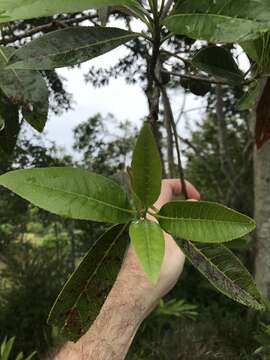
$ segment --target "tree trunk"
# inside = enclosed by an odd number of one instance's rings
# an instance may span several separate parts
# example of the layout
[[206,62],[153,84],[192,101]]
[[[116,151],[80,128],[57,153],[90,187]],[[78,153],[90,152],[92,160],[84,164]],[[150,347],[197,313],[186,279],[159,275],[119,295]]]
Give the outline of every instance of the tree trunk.
[[218,128],[218,133],[219,153],[221,166],[221,170],[230,182],[234,174],[234,171],[231,158],[227,148],[227,128],[225,118],[224,110],[223,93],[221,85],[216,85],[216,112]]
[[[258,151],[255,147],[254,156],[254,193],[255,199],[254,203],[255,219],[257,224],[256,235],[255,275],[255,279],[257,284],[263,295],[269,298],[270,296],[270,141],[267,141]],[[270,108],[268,99],[270,95],[265,93],[270,91],[265,85],[265,82],[262,82],[262,93],[258,102],[256,114],[258,121],[258,117],[264,116],[266,120],[270,121]],[[265,97],[266,103],[262,104],[263,97]]]

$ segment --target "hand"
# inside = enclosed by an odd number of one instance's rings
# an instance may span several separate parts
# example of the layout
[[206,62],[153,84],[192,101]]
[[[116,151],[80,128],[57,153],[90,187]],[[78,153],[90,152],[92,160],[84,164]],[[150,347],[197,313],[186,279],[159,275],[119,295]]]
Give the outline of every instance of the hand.
[[[131,298],[138,301],[139,297],[145,298],[146,303],[145,316],[156,306],[160,299],[172,289],[176,283],[183,269],[185,258],[183,253],[170,235],[164,232],[165,242],[165,255],[161,269],[159,281],[156,285],[151,284],[141,267],[138,259],[132,246],[129,247],[116,283],[121,282],[121,286],[125,287],[128,283],[129,290],[125,293],[133,292]],[[181,194],[181,184],[179,180],[175,179],[168,180],[163,180],[160,195],[154,206],[159,209],[165,204]],[[189,199],[200,200],[200,195],[193,185],[186,181],[187,191]],[[156,221],[150,215],[149,219]]]
[[[154,285],[150,283],[145,273],[141,268],[139,261],[131,245],[127,253],[117,279],[96,320],[86,334],[75,344],[68,342],[54,359],[60,360],[69,359],[123,360],[127,353],[130,345],[141,323],[144,319],[154,308],[158,303],[161,297],[165,295],[176,283],[182,271],[185,259],[183,254],[171,236],[165,233],[165,254],[158,283]],[[162,183],[161,193],[155,205],[158,209],[181,193],[181,185],[179,180],[164,180]],[[187,182],[187,190],[189,198],[198,200],[200,196],[198,192],[191,184]],[[154,217],[152,220],[156,221]]]

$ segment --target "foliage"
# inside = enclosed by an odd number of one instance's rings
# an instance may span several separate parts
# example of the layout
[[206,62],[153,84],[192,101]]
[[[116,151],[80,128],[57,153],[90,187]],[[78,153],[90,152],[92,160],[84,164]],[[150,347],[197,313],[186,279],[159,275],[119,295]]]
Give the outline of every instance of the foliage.
[[45,246],[37,247],[29,243],[20,245],[13,245],[5,254],[1,259],[1,278],[5,280],[1,283],[0,300],[1,307],[0,318],[1,327],[0,332],[0,338],[7,337],[16,336],[15,351],[23,351],[28,354],[36,348],[41,354],[47,351],[48,346],[52,345],[51,329],[46,324],[46,317],[52,303],[70,270],[68,264],[68,255],[63,247],[51,246]]
[[269,27],[269,8],[267,0],[263,0],[258,3],[256,0],[240,1],[235,2],[219,0],[214,2],[211,0],[196,0],[192,1],[184,0],[177,1],[173,14],[163,21],[173,33],[183,34],[195,39],[206,40],[213,43],[225,42],[230,43],[248,40],[252,40],[258,38],[261,33],[265,32],[265,28]]
[[259,355],[262,360],[267,359],[267,358],[270,354],[270,326],[266,324],[262,323],[261,322],[260,328],[258,332],[255,337],[256,340],[260,345],[261,346],[256,349],[255,354]]
[[[15,337],[8,339],[6,338],[4,339],[0,346],[0,356],[1,360],[7,360],[11,359],[10,355],[11,355],[12,350],[15,339]],[[36,353],[34,352],[27,357],[24,357],[23,353],[21,352],[13,359],[18,360],[32,360]]]
[[[153,360],[157,359],[168,360],[174,359],[197,360],[223,359],[238,360],[254,360],[254,352],[257,345],[253,337],[253,331],[257,326],[257,321],[253,316],[249,316],[241,310],[233,306],[225,305],[220,302],[216,303],[213,300],[210,305],[205,296],[200,288],[200,295],[198,301],[199,307],[199,311],[194,322],[187,318],[168,318],[163,316],[158,318],[150,317],[143,323],[127,356],[127,360],[137,360],[146,359]],[[193,290],[187,284],[188,290]],[[207,305],[202,305],[204,300]]]
[[228,91],[224,95],[224,105],[226,121],[226,156],[230,158],[234,168],[232,176],[225,172],[221,165],[222,160],[219,155],[218,123],[215,110],[215,98],[213,94],[209,95],[208,100],[209,108],[206,116],[196,127],[187,143],[183,152],[187,158],[186,177],[195,185],[200,189],[202,198],[225,203],[226,205],[251,215],[253,212],[253,151],[250,128],[248,122],[248,112],[240,112],[236,110],[237,98],[241,97],[241,93]]
[[[149,278],[153,283],[157,282],[164,254],[164,240],[162,232],[162,228],[174,235],[177,240],[182,237],[192,241],[219,243],[228,241],[250,232],[254,227],[254,222],[246,216],[217,204],[205,202],[192,202],[174,201],[164,206],[159,213],[153,215],[159,220],[159,224],[150,222],[146,218],[148,211],[147,207],[153,204],[160,191],[155,186],[146,188],[150,194],[146,198],[151,200],[145,202],[145,192],[140,181],[140,177],[145,178],[144,172],[160,186],[161,182],[161,173],[156,164],[151,162],[151,156],[158,153],[150,127],[146,122],[139,135],[132,160],[131,181],[133,200],[128,201],[128,196],[116,183],[102,176],[81,169],[71,168],[52,168],[19,170],[7,173],[0,177],[0,184],[15,192],[40,207],[59,215],[64,215],[70,218],[120,223],[127,225],[109,230],[92,248],[63,290],[51,311],[50,318],[70,339],[75,340],[84,333],[94,318],[89,311],[89,306],[85,307],[85,303],[89,304],[89,296],[88,291],[97,295],[96,281],[106,284],[105,298],[113,285],[115,277],[120,267],[119,254],[112,256],[111,252],[117,244],[122,250],[122,257],[126,247],[118,245],[123,233],[128,224],[130,237],[140,261]],[[206,252],[195,261],[191,260],[196,267],[206,266],[206,272],[201,272],[207,277],[211,276],[211,282],[220,290],[225,283],[226,290],[225,294],[243,304],[259,309],[264,309],[263,302],[252,281],[250,276],[238,261],[233,258],[229,259],[222,247],[215,247],[215,263],[210,271],[207,262],[211,262],[212,255]],[[138,160],[138,154],[144,155],[144,165],[141,170],[138,165],[134,166],[134,159]],[[101,305],[96,299],[93,303],[94,316]],[[226,224],[226,230],[218,233],[223,220]],[[184,246],[185,252],[190,253],[189,248]],[[225,271],[215,270],[220,266]],[[116,264],[112,273],[113,260]],[[227,265],[230,269],[230,273],[225,269]],[[228,277],[231,282],[227,287]],[[180,225],[186,220],[185,225]],[[81,286],[76,286],[81,281]],[[134,184],[140,184],[137,188]],[[210,225],[206,226],[208,220]]]
[[[117,176],[125,169],[130,161],[131,156],[135,143],[135,138],[138,131],[136,127],[132,126],[129,121],[123,122],[118,122],[111,113],[104,117],[102,117],[99,113],[79,125],[74,130],[74,143],[73,147],[80,158],[79,164],[91,171],[99,173],[105,176]],[[117,129],[115,133],[112,132],[112,124]]]
[[198,314],[197,310],[197,306],[188,303],[187,304],[185,300],[180,300],[172,299],[167,301],[161,300],[160,301],[159,307],[154,312],[153,316],[172,316],[180,318],[195,319],[197,319],[196,318]]
[[[148,3],[131,0],[81,0],[73,2],[31,0],[26,4],[19,0],[11,4],[0,0],[0,19],[2,23],[36,17],[52,16],[63,13],[74,13],[91,8],[102,8],[96,15],[104,26],[109,13],[120,7],[126,15],[127,30],[101,26],[87,27],[78,26],[51,32],[16,50],[10,47],[1,49],[3,63],[1,71],[3,75],[0,88],[7,98],[7,104],[2,108],[1,124],[6,123],[8,102],[16,105],[11,121],[12,125],[1,131],[2,152],[7,153],[14,147],[18,129],[18,121],[20,115],[40,132],[45,127],[48,109],[48,89],[43,85],[47,70],[69,65],[77,65],[123,44],[134,46],[147,63],[142,81],[147,78],[146,92],[150,111],[148,124],[144,125],[137,142],[129,171],[131,190],[131,197],[113,181],[102,176],[77,168],[56,168],[15,170],[0,176],[0,184],[45,210],[68,218],[125,224],[113,238],[118,241],[127,225],[130,229],[129,233],[140,261],[150,280],[157,282],[164,253],[163,229],[172,234],[191,260],[217,288],[239,302],[263,310],[264,304],[249,275],[242,266],[227,249],[220,244],[246,234],[254,229],[255,225],[250,218],[218,204],[204,202],[192,203],[180,201],[166,204],[159,213],[151,213],[156,209],[151,209],[159,194],[162,174],[162,145],[159,123],[159,101],[162,94],[166,116],[166,128],[169,136],[168,146],[172,156],[176,146],[180,173],[184,193],[184,179],[178,145],[177,131],[170,103],[167,98],[166,86],[175,74],[190,82],[182,87],[191,88],[194,93],[203,94],[212,90],[208,85],[203,87],[202,83],[214,81],[218,93],[221,84],[245,86],[254,86],[261,72],[242,74],[237,65],[230,46],[211,46],[193,54],[188,46],[188,59],[169,52],[166,46],[176,40],[178,36],[207,41],[214,44],[251,42],[251,46],[270,29],[268,1],[214,1],[207,0],[177,1],[171,13],[170,8],[171,2],[153,0]],[[81,325],[78,321],[82,310],[74,309],[74,300],[87,301],[81,288],[70,294],[67,286],[60,295],[66,302],[59,313],[57,301],[50,318],[63,320],[63,312],[76,321],[69,321],[71,338],[75,339],[82,334],[93,319],[83,313]],[[88,266],[88,259],[93,260],[93,246],[73,277],[81,279],[85,286],[91,284],[92,277],[102,268],[101,275],[106,275],[103,265],[112,248],[101,248],[103,256],[97,257],[98,262],[86,280],[81,270]],[[268,121],[264,117],[265,96],[258,107],[257,145],[261,146],[268,138]],[[137,33],[133,32],[128,17],[137,17],[146,30]],[[167,71],[167,61],[172,57],[176,58],[185,65],[174,64],[170,67],[173,72]],[[149,223],[146,219],[148,213],[155,216],[160,223]],[[227,160],[223,165],[224,176],[231,177]],[[116,269],[108,280],[107,292],[112,285]],[[218,243],[214,248],[199,243]],[[31,87],[35,83],[38,91],[34,91]],[[258,68],[265,71],[262,62]],[[180,74],[174,73],[175,68],[180,70]],[[198,81],[200,86],[189,83]],[[100,243],[108,238],[105,234]],[[23,94],[16,93],[23,88]],[[222,111],[223,104],[217,104]],[[249,45],[246,51],[251,54]],[[192,40],[186,39],[192,46]]]

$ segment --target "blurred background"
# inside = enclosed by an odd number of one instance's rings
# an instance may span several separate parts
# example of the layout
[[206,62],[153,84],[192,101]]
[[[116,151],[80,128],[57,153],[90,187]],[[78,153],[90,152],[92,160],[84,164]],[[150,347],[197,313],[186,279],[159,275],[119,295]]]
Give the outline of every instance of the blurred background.
[[[9,156],[1,152],[0,173],[19,168],[54,166],[80,166],[107,176],[115,176],[129,165],[138,130],[148,113],[147,86],[147,61],[150,50],[146,42],[135,40],[105,55],[77,67],[44,72],[50,88],[50,115],[44,134],[39,134],[22,122],[16,144]],[[46,324],[47,315],[60,289],[95,239],[106,229],[107,224],[68,220],[55,216],[37,208],[0,187],[0,322],[1,360],[14,359],[21,350],[26,356],[36,351],[32,358],[41,358],[63,342],[56,330]],[[165,81],[176,120],[186,176],[200,191],[203,199],[220,202],[251,216],[254,212],[254,186],[253,135],[252,114],[240,106],[239,100],[245,94],[241,87],[222,86],[206,81],[178,76],[167,75]],[[176,287],[161,303],[159,307],[144,323],[134,341],[127,359],[182,359],[186,360],[223,359],[269,359],[270,337],[267,315],[261,315],[233,302],[220,294],[187,263],[184,272]],[[68,21],[69,25],[96,25],[96,20],[90,20],[92,12],[82,14],[62,15],[52,19],[46,18],[30,21],[20,21],[2,29],[1,45],[22,45],[36,36],[59,28],[59,23]],[[161,101],[158,121],[159,145],[163,157],[164,177],[177,177],[177,162],[172,140],[168,128],[166,109]],[[256,255],[256,239],[253,235],[232,243],[231,247],[253,274]],[[186,61],[204,43],[178,36],[169,41],[168,50],[179,53]],[[140,30],[138,23],[119,10],[110,15],[109,25]],[[245,71],[251,66],[240,48],[229,47],[241,69]],[[172,73],[182,73],[181,63],[170,57],[164,61],[166,69]],[[28,35],[38,25],[43,27],[39,33]]]

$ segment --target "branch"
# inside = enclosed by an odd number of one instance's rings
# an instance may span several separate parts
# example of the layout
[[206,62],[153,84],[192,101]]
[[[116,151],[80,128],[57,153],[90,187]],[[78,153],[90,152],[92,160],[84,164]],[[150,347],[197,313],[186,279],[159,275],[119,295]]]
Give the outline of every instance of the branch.
[[167,135],[167,152],[168,164],[169,176],[170,178],[174,178],[175,169],[174,166],[174,141],[171,124],[170,118],[171,114],[170,115],[170,110],[167,105],[166,99],[162,96],[164,111],[164,124],[166,129]]
[[172,57],[178,58],[177,59],[182,61],[186,66],[191,65],[191,61],[187,59],[186,59],[179,55],[175,53],[171,52],[167,50],[162,50],[162,52],[171,56]]
[[[204,76],[200,76],[187,73],[188,74],[183,74],[177,73],[173,71],[169,71],[163,70],[164,73],[185,79],[190,80],[194,80],[201,81],[213,84],[220,85],[225,85],[232,86],[232,84],[228,82],[220,80],[217,80],[213,78]],[[253,79],[245,80],[239,83],[239,85],[248,85],[256,80],[255,78],[251,78]],[[183,61],[182,57],[181,60]]]
[[62,28],[67,26],[68,25],[74,25],[86,20],[93,20],[97,18],[97,14],[93,15],[94,14],[88,15],[83,15],[77,18],[68,19],[59,21],[57,20],[53,20],[49,23],[39,26],[24,32],[21,34],[15,35],[6,39],[4,38],[0,40],[0,45],[5,45],[13,43],[24,39],[28,37],[32,37],[32,36],[41,32],[46,32],[50,30],[54,30],[56,28]]
[[164,85],[160,84],[160,88],[163,96],[164,104],[167,110],[170,123],[173,131],[176,149],[178,161],[178,167],[182,189],[183,194],[186,200],[187,198],[188,200],[188,195],[185,181],[184,172],[182,164],[180,148],[178,135],[177,133],[177,129],[172,110],[169,98],[166,89]]
[[164,7],[163,11],[160,18],[162,20],[166,17],[170,9],[173,4],[174,0],[168,0],[165,6]]
[[178,125],[181,120],[181,119],[185,112],[184,109],[185,111],[186,101],[187,99],[186,92],[184,92],[184,96],[180,112],[178,117],[176,121],[176,125]]

